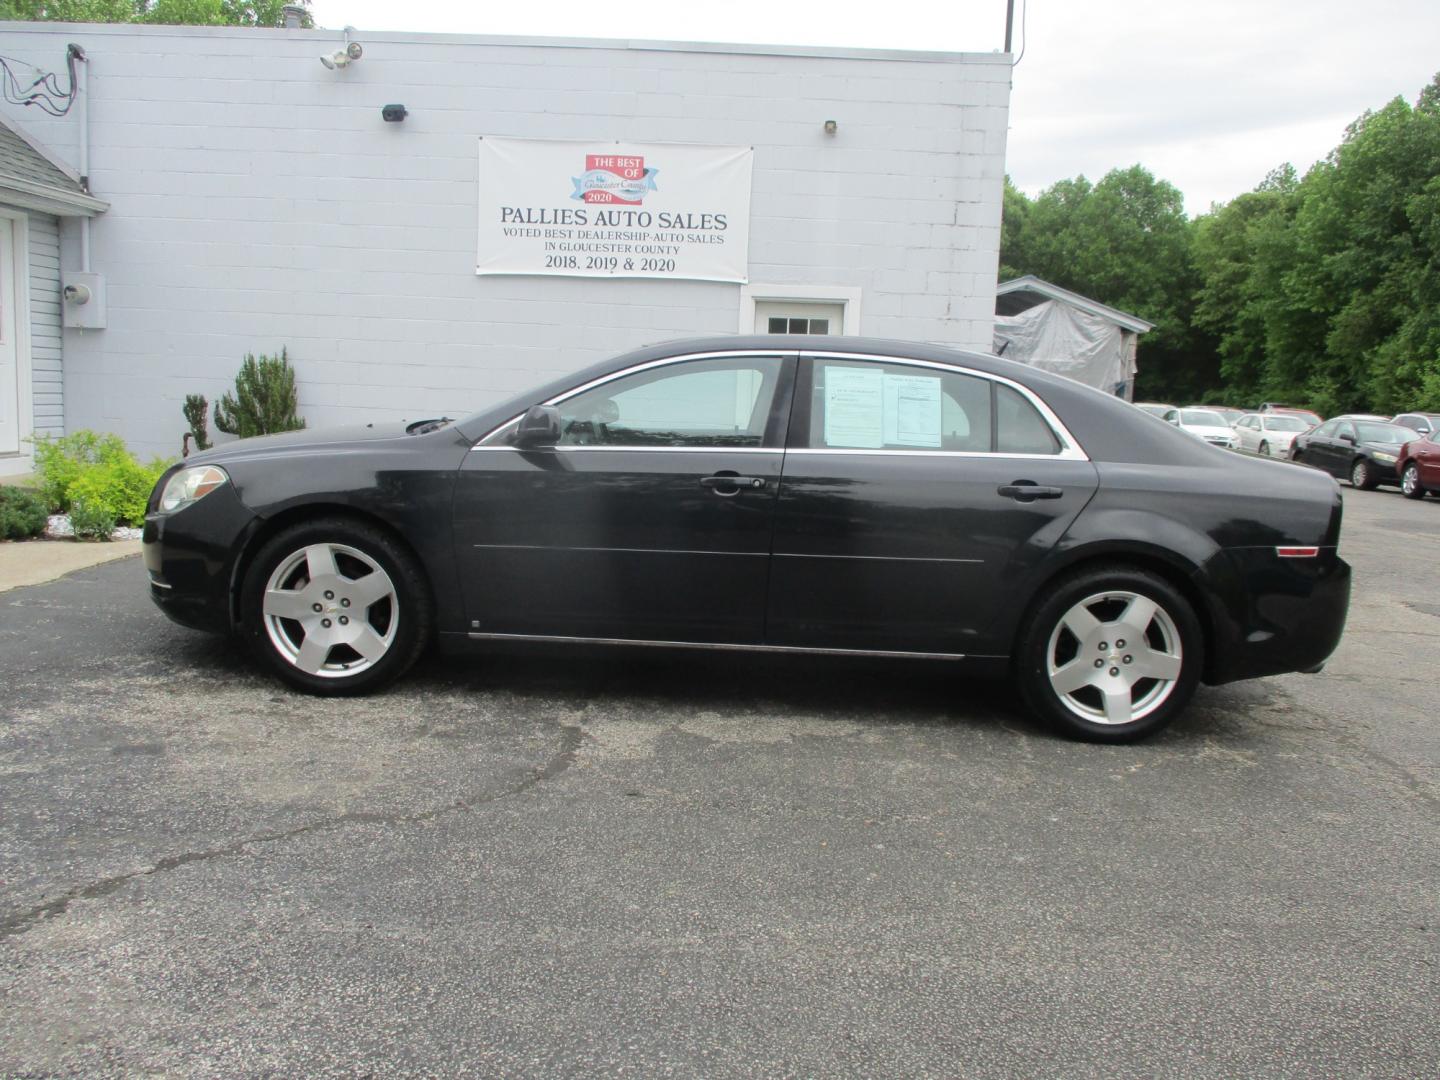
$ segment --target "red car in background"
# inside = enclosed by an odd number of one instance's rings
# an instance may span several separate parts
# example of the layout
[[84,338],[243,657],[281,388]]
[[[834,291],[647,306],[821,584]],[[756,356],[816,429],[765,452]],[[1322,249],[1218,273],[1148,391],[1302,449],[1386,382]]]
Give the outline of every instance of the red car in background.
[[1440,498],[1440,440],[1440,430],[1432,430],[1427,434],[1419,437],[1401,447],[1397,456],[1396,469],[1400,479],[1402,493],[1408,498],[1421,500],[1427,492]]

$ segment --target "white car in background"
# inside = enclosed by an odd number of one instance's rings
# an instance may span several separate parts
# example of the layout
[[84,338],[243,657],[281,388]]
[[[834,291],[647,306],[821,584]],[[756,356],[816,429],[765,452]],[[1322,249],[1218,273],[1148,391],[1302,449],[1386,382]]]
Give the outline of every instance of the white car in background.
[[1237,446],[1237,438],[1233,430],[1221,414],[1207,408],[1179,408],[1172,409],[1164,415],[1164,419],[1197,438],[1216,446],[1233,449]]
[[1240,449],[1275,457],[1288,457],[1290,447],[1296,436],[1310,429],[1311,425],[1298,416],[1284,413],[1250,413],[1234,423],[1233,429]]

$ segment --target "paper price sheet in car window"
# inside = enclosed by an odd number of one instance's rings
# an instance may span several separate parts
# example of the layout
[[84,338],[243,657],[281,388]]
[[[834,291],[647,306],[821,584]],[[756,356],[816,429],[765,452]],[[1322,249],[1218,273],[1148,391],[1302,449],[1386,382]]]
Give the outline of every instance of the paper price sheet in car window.
[[828,367],[825,373],[825,444],[830,447],[873,448],[892,446],[939,447],[941,443],[941,378],[921,375],[902,375],[862,368]]

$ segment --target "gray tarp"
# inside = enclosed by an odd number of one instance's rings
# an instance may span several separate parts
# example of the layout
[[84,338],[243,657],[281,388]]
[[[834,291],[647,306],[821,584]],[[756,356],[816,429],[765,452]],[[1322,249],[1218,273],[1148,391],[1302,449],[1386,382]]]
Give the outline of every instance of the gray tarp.
[[1122,328],[1109,320],[1054,301],[1045,301],[1014,316],[997,315],[993,350],[999,355],[1068,377],[1107,392],[1122,394],[1136,374]]

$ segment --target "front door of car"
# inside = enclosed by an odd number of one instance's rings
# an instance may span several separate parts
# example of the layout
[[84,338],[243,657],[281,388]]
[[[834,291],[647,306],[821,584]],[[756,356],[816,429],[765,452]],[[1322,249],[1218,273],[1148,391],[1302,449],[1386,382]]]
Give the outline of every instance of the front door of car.
[[1075,445],[1066,445],[1029,395],[1007,382],[923,363],[823,357],[802,358],[776,520],[767,639],[772,644],[797,647],[992,655],[1006,651],[991,629],[1018,586],[1053,547],[1097,489],[1097,471]]
[[455,539],[471,633],[690,642],[761,643],[772,529],[795,364],[795,357],[769,353],[657,361],[551,400],[560,412],[561,435],[557,445],[516,448],[513,428],[500,430],[470,451],[463,464],[455,496]]

